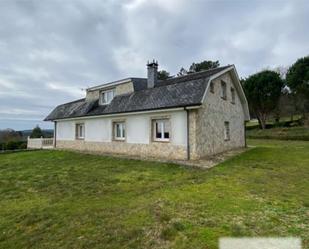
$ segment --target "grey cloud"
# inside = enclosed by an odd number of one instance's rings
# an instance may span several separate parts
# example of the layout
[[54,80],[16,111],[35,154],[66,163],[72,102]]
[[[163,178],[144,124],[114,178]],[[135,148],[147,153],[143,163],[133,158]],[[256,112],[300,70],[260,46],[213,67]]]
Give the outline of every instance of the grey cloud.
[[241,78],[268,66],[289,65],[299,57],[307,55],[309,50],[309,33],[307,28],[309,7],[308,1],[207,1],[163,0],[151,1],[141,0],[131,1],[69,0],[41,1],[37,0],[19,1],[5,1],[0,1],[0,12],[2,25],[0,27],[0,128],[17,127],[31,128],[38,123],[51,128],[51,124],[39,122],[54,106],[83,96],[86,87],[130,76],[138,76],[142,77],[146,75],[145,64],[148,59],[157,58],[161,66],[175,75],[181,66],[188,67],[192,62],[207,59],[218,60],[223,64],[236,64]]

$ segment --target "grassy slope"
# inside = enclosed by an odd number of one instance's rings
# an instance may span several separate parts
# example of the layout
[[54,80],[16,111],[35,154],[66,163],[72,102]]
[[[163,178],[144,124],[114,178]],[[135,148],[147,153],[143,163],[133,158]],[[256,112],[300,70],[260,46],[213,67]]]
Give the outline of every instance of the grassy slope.
[[6,154],[0,156],[0,248],[160,248],[216,248],[218,236],[300,236],[305,240],[303,248],[309,248],[309,142],[262,141],[255,140],[251,143],[259,146],[208,171],[184,168],[176,165],[111,158],[67,152],[46,151]]
[[302,140],[309,141],[309,128],[307,127],[293,127],[289,128],[275,128],[262,130],[260,129],[247,130],[247,137],[250,138],[272,139],[289,140]]

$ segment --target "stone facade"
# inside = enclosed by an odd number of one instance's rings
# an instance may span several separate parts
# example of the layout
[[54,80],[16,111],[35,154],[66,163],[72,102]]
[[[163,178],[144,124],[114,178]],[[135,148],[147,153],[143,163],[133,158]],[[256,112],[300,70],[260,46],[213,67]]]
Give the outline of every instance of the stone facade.
[[[235,148],[244,147],[245,145],[244,120],[244,110],[237,92],[235,89],[235,103],[232,103],[231,88],[236,89],[229,72],[212,81],[214,85],[214,92],[208,91],[206,94],[206,99],[201,108],[196,111],[191,110],[193,120],[195,117],[195,120],[190,121],[190,140],[195,143],[192,147],[191,154],[191,158],[195,159],[215,154]],[[221,96],[221,81],[226,82],[227,98],[224,100]],[[229,121],[230,139],[225,141],[225,130],[224,123]]]
[[75,140],[71,141],[67,140],[57,140],[57,148],[62,149],[70,149],[80,151],[89,151],[96,152],[104,154],[119,154],[124,155],[144,157],[180,160],[184,160],[187,158],[187,154],[186,147],[177,145],[174,145],[170,143],[158,142],[153,142],[149,144],[140,144],[128,143],[119,141],[105,142],[92,142],[81,140]]
[[99,99],[99,94],[100,94],[98,90],[94,90],[96,91],[87,91],[86,96],[86,100],[89,101],[95,100]]
[[129,93],[134,92],[134,87],[132,82],[127,83],[121,84],[116,86],[115,91],[116,95],[126,94]]
[[[127,83],[123,83],[107,89],[115,89],[115,95],[119,95],[129,93],[134,92],[134,88],[133,83],[132,81],[128,81]],[[100,91],[102,91],[102,89],[97,89],[99,90],[88,90],[86,94],[86,100],[95,100],[99,99]]]

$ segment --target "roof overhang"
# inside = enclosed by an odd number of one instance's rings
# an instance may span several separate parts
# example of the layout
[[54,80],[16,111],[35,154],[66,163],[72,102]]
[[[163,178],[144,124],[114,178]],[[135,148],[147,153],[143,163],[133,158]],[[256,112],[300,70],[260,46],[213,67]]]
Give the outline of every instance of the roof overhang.
[[169,112],[176,111],[180,111],[192,109],[197,109],[201,107],[201,105],[194,105],[190,106],[187,106],[171,108],[165,108],[150,110],[146,110],[130,112],[117,113],[111,114],[105,114],[89,116],[84,116],[68,118],[64,118],[51,120],[45,120],[47,121],[51,121],[55,122],[62,121],[76,120],[93,119],[109,117],[117,117],[122,116],[135,115],[153,113]]

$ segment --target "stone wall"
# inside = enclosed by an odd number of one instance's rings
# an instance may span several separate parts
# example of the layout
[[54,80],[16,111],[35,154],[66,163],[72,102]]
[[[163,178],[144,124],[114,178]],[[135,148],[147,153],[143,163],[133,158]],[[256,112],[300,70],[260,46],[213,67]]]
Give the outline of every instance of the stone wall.
[[193,160],[198,159],[199,157],[197,149],[197,138],[196,134],[197,128],[197,118],[198,110],[192,109],[193,110],[189,110],[189,141],[190,159]]
[[87,91],[86,94],[86,100],[89,101],[95,100],[99,99],[99,90],[94,90],[96,91]]
[[118,95],[134,92],[134,87],[132,82],[128,82],[130,83],[126,83],[118,85],[117,84],[115,91],[116,89],[116,95]]
[[[119,95],[129,93],[134,92],[134,87],[132,82],[131,81],[126,83],[120,84],[114,87],[108,87],[105,89],[115,89],[115,95]],[[100,90],[87,91],[86,96],[86,100],[94,100],[99,99],[100,91],[104,90],[104,88],[103,86]]]
[[[196,148],[194,156],[198,157],[202,157],[219,153],[231,149],[245,146],[244,119],[244,111],[237,92],[229,72],[214,80],[214,94],[208,90],[205,101],[200,109],[197,110],[196,119],[195,132]],[[224,121],[228,121],[230,125],[230,140],[226,141],[224,137]],[[227,99],[225,100],[221,98],[221,79],[227,84]],[[231,100],[231,87],[235,88],[236,94],[235,103],[233,104]]]
[[185,160],[187,156],[186,147],[184,146],[174,145],[170,143],[158,142],[153,142],[149,144],[136,144],[123,142],[119,141],[107,142],[92,142],[81,140],[75,140],[71,141],[67,140],[57,140],[57,148],[62,149],[69,149],[81,151],[87,151],[96,152],[104,154],[119,154],[124,155],[144,157],[151,158],[151,157],[156,158],[168,159],[181,160]]

